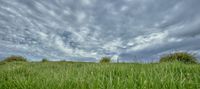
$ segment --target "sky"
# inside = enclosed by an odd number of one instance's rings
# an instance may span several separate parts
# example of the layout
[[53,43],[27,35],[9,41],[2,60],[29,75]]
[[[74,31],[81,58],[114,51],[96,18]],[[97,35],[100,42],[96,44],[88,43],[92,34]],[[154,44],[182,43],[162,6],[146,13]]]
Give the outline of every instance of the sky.
[[200,0],[0,0],[0,59],[12,55],[21,55],[26,57],[33,61],[37,61],[43,58],[47,58],[51,60],[85,61],[90,62],[97,62],[101,57],[108,56],[112,57],[113,60],[119,59],[121,61],[157,61],[161,55],[176,51],[185,51],[196,54],[200,59]]

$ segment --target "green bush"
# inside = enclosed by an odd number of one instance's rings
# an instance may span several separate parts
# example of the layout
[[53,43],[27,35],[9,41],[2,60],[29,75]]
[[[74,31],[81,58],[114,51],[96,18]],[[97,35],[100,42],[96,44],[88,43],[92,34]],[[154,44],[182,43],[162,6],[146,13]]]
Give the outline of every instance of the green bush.
[[100,63],[110,63],[111,62],[111,58],[109,57],[103,57],[100,59]]
[[8,57],[3,60],[3,62],[9,62],[18,61],[27,62],[27,59],[25,57],[21,56],[18,56],[14,55],[9,57]]
[[43,62],[47,62],[50,61],[46,58],[43,58],[42,61]]
[[166,55],[165,55],[160,58],[160,62],[172,62],[177,61],[185,63],[197,63],[197,61],[196,57],[192,54],[185,52],[175,52],[177,53],[173,53]]

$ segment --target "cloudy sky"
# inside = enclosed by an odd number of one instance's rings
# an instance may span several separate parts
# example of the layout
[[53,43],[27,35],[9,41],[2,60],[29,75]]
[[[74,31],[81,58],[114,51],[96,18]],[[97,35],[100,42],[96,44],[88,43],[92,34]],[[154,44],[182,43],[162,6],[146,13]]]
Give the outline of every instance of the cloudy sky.
[[158,59],[160,55],[175,51],[186,51],[194,53],[200,57],[200,0],[0,0],[0,59],[9,55],[22,55],[32,60],[41,60],[41,58],[48,58],[52,60],[58,60],[63,59],[77,61],[96,61],[103,56],[111,56],[115,59],[118,58],[124,61],[154,61]]

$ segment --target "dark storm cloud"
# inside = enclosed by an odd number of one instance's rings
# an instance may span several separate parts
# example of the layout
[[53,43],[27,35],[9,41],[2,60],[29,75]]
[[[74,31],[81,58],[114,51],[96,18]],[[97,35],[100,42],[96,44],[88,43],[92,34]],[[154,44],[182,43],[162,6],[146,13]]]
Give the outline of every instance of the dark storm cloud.
[[193,52],[199,56],[200,52],[199,42],[200,38],[200,9],[199,0],[126,0],[55,0],[0,0],[0,53],[1,57],[13,54],[17,54],[27,56],[33,59],[36,59],[44,57],[54,59],[66,59],[80,61],[94,61],[103,56],[113,56],[113,59],[120,58],[120,60],[132,60],[138,55],[140,61],[157,59],[159,55],[175,50],[179,50]]

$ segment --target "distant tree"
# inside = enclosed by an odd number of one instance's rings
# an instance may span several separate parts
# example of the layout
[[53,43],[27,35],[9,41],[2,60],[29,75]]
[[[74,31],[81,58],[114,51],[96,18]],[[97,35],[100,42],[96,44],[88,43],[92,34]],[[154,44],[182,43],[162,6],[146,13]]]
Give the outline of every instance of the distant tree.
[[177,53],[173,53],[166,55],[165,55],[160,58],[160,62],[172,62],[177,61],[185,63],[197,63],[197,58],[192,54],[185,52],[175,52]]
[[103,57],[100,59],[100,63],[110,63],[111,62],[111,58],[109,57]]
[[27,59],[26,58],[22,56],[13,55],[9,57],[8,57],[3,60],[3,62],[9,62],[18,61],[27,62]]

